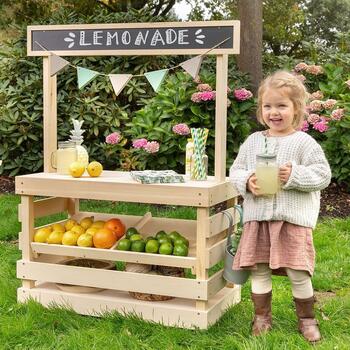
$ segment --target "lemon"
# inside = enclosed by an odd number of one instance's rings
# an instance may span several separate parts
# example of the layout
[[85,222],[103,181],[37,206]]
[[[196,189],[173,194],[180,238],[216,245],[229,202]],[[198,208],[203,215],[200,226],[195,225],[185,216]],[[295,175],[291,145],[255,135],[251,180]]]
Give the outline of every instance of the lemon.
[[95,161],[88,163],[87,170],[88,174],[92,177],[96,177],[100,176],[103,170],[103,166],[99,162]]
[[70,175],[76,178],[78,178],[82,176],[85,171],[85,167],[83,163],[79,162],[72,162],[69,167],[69,171]]
[[97,221],[96,221],[89,227],[94,228],[103,228],[105,223],[105,221],[99,220]]
[[84,234],[80,235],[77,241],[77,245],[81,247],[92,247],[93,245],[93,236],[91,234],[87,233],[82,233]]
[[46,243],[49,236],[51,232],[51,229],[47,227],[45,227],[37,230],[34,235],[34,242],[42,243]]
[[81,226],[80,225],[76,225],[72,227],[71,230],[72,231],[76,233],[80,236],[81,234],[85,233],[85,229]]
[[83,218],[80,222],[80,226],[82,226],[85,230],[92,226],[94,217],[92,215],[91,217],[87,217]]
[[94,235],[98,230],[98,228],[96,227],[89,227],[85,232],[86,234],[90,234],[91,236],[95,236]]
[[64,233],[59,231],[52,231],[48,237],[47,242],[47,243],[52,244],[62,244],[62,240],[63,236]]
[[52,226],[52,231],[56,231],[65,232],[65,229],[63,225],[58,223],[54,224]]
[[62,244],[65,245],[73,246],[77,244],[77,241],[79,237],[78,233],[71,231],[66,231],[63,235],[62,240]]
[[65,228],[67,231],[71,230],[71,228],[75,226],[76,224],[77,226],[77,221],[73,220],[74,219],[70,219],[66,221],[65,224]]

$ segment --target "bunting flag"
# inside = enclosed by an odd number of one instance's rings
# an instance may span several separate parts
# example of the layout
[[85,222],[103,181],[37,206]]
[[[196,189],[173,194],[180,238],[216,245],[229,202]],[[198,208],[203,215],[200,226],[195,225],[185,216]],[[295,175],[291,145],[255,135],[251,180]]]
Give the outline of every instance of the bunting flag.
[[195,80],[198,75],[203,58],[203,56],[197,56],[193,58],[192,58],[181,63],[179,65],[188,73],[189,73]]
[[109,77],[115,93],[116,95],[117,97],[124,87],[132,77],[132,74],[108,74]]
[[71,63],[61,57],[54,54],[51,54],[50,67],[50,74],[51,78],[53,76],[65,67]]
[[78,85],[79,89],[83,88],[85,86],[98,75],[101,73],[95,71],[84,68],[78,66],[77,68],[78,80]]
[[164,70],[160,70],[149,72],[144,73],[144,75],[147,79],[153,88],[155,92],[157,92],[165,77],[168,70],[169,69],[162,69]]

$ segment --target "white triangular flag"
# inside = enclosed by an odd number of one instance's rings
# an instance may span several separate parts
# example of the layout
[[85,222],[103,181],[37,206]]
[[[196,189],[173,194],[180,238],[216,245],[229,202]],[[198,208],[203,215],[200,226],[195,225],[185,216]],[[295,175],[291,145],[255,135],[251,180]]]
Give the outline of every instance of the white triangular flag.
[[69,62],[61,57],[54,54],[51,55],[50,64],[50,74],[51,78],[53,76],[69,64]]
[[168,70],[169,69],[162,69],[164,70],[160,70],[144,73],[144,74],[147,79],[153,88],[155,92],[157,92],[165,77]]
[[202,62],[203,56],[195,56],[197,57],[192,58],[181,63],[180,64],[181,67],[193,77],[194,80],[198,75],[200,68]]
[[108,74],[109,77],[115,93],[116,95],[117,97],[121,91],[131,78],[133,76],[130,74]]

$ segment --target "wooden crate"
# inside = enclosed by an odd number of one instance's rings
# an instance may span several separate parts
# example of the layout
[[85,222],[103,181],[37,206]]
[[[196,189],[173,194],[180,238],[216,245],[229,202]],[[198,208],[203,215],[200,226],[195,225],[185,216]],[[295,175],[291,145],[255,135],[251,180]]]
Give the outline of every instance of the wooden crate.
[[[221,270],[209,277],[208,270],[223,259],[228,223],[222,212],[210,216],[210,207],[225,200],[233,202],[237,194],[229,181],[218,182],[213,178],[203,182],[188,182],[180,184],[167,184],[143,185],[133,181],[129,173],[105,171],[102,177],[96,178],[84,177],[76,179],[68,176],[51,173],[43,173],[20,176],[16,178],[16,193],[20,194],[22,199],[19,208],[19,219],[22,223],[22,231],[20,237],[20,247],[22,251],[22,259],[17,262],[17,275],[22,281],[22,287],[18,289],[18,300],[22,302],[34,298],[47,307],[52,303],[71,306],[77,313],[99,316],[104,312],[114,310],[127,314],[136,314],[145,319],[169,325],[191,328],[195,327],[206,328],[220,317],[226,308],[240,301],[240,287],[227,288]],[[181,232],[190,242],[189,256],[185,257],[169,256],[154,254],[39,243],[33,243],[35,218],[66,211],[70,217],[79,220],[83,217],[94,215],[96,220],[103,220],[118,216],[128,227],[136,224],[143,216],[138,216],[79,212],[79,202],[81,198],[91,199],[192,206],[197,207],[197,220],[188,220],[152,217],[141,229],[142,235],[151,235],[160,230]],[[188,268],[196,275],[195,279],[80,267],[63,265],[59,262],[68,257],[76,257]],[[58,289],[56,283],[101,288],[106,290],[100,292],[87,294],[66,292]],[[129,291],[156,294],[175,297],[171,300],[155,302],[137,300],[129,296]],[[49,198],[34,200],[34,196],[50,196]],[[229,209],[234,214],[233,207]]]

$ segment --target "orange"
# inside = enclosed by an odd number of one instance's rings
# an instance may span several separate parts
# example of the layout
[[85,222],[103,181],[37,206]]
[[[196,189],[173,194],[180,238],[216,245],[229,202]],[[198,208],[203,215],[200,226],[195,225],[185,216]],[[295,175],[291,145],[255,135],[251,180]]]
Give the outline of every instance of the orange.
[[122,237],[125,233],[125,226],[120,219],[114,218],[112,218],[105,222],[104,227],[105,228],[110,229],[115,235],[117,240]]
[[107,228],[101,228],[94,234],[93,239],[93,243],[96,248],[110,248],[114,245],[117,240],[113,231]]

